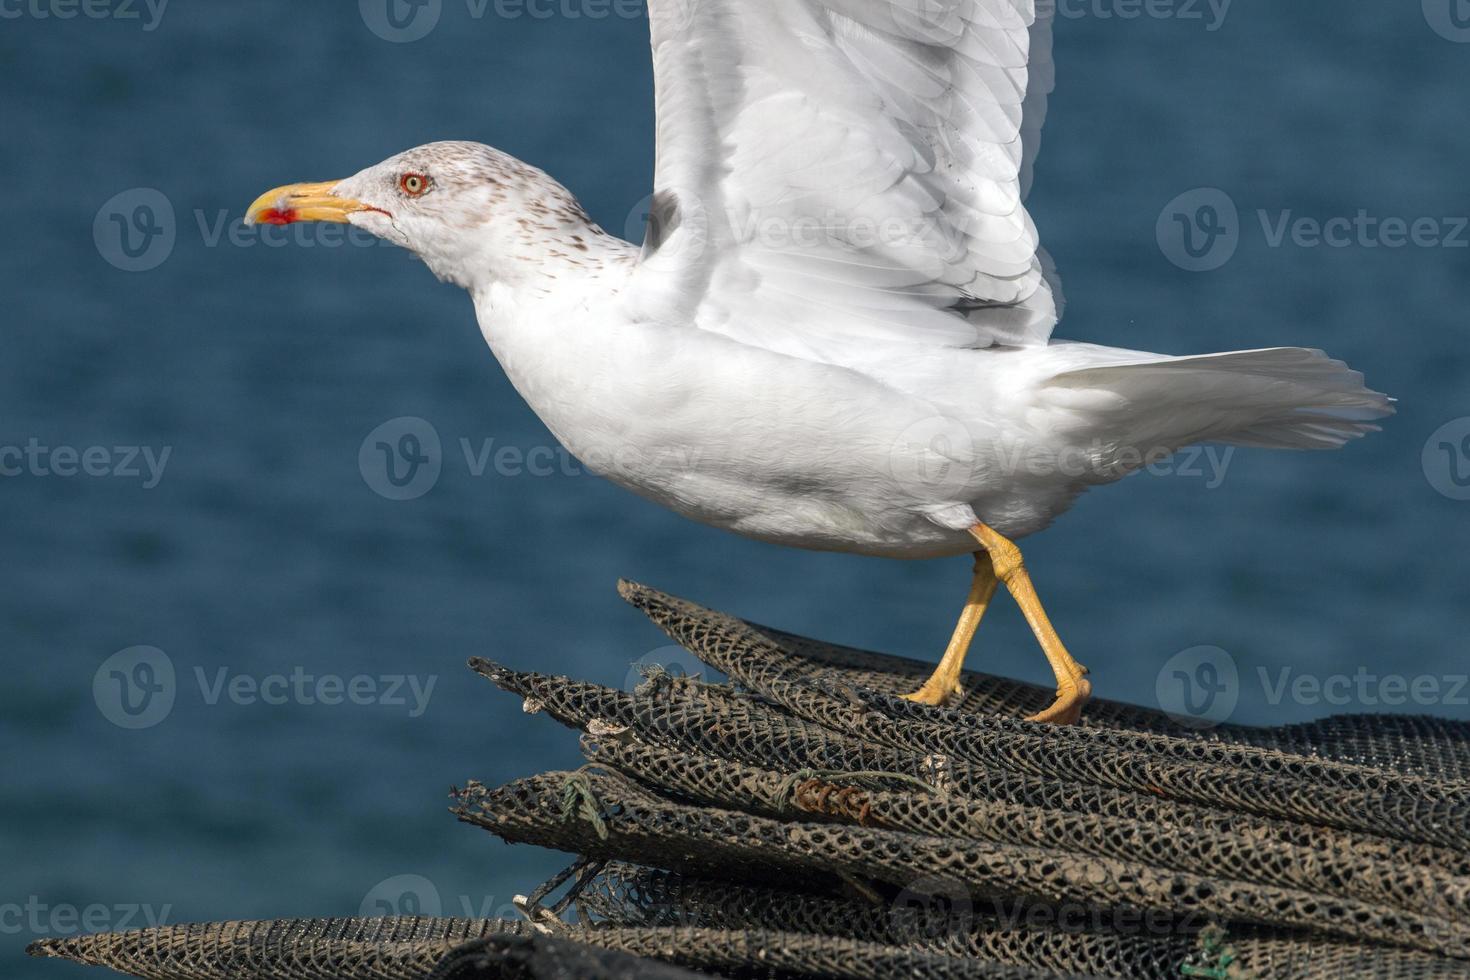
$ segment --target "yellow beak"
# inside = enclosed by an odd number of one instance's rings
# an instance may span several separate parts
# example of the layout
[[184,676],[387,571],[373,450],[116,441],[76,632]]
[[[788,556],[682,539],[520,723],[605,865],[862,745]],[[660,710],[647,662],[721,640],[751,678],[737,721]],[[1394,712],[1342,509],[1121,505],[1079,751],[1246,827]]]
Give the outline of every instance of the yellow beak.
[[331,181],[320,183],[305,183],[288,185],[271,190],[257,198],[247,210],[245,224],[267,224],[282,225],[304,221],[347,223],[350,214],[366,211],[386,212],[352,199],[335,196],[330,192],[340,181]]

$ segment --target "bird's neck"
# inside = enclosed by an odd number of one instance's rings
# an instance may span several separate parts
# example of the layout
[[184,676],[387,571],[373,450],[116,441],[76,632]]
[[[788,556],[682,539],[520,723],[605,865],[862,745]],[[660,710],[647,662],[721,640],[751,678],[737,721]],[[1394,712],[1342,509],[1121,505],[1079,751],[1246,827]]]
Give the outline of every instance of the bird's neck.
[[621,290],[636,266],[639,248],[602,230],[577,207],[573,210],[541,212],[534,208],[512,220],[497,222],[493,229],[487,228],[479,269],[484,272],[464,284],[473,297],[482,322],[504,320],[549,321],[575,309],[604,305]]
[[571,192],[544,172],[514,160],[514,167],[487,185],[481,207],[471,210],[474,224],[446,234],[447,255],[425,258],[441,277],[465,287],[477,296],[494,285],[531,293],[568,292],[577,281],[598,278],[636,260],[636,247],[611,235],[595,224]]
[[495,282],[531,297],[540,294],[572,294],[583,284],[601,282],[620,282],[635,262],[638,254],[637,247],[605,232],[577,208],[541,211],[533,209],[496,229],[488,246],[491,277]]

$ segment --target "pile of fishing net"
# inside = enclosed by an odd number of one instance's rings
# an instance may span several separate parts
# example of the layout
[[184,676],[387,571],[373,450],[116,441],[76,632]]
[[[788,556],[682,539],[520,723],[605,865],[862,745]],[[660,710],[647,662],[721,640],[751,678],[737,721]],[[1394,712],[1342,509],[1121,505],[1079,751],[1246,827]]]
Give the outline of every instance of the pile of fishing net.
[[472,660],[471,667],[536,711],[581,731],[586,767],[455,792],[457,816],[508,841],[537,844],[578,856],[569,869],[518,903],[523,920],[343,919],[182,926],[41,942],[32,949],[153,978],[567,978],[792,977],[1424,978],[1470,976],[1470,725],[1423,718],[1354,715],[1273,730],[1224,725],[1201,733],[1145,708],[1093,701],[1081,727],[1055,728],[1019,720],[1051,703],[1053,691],[969,672],[963,699],[947,710],[918,706],[896,697],[917,687],[933,665],[828,645],[753,625],[637,585],[624,584],[624,596],[729,682],[717,684],[653,669],[635,691],[621,691]]

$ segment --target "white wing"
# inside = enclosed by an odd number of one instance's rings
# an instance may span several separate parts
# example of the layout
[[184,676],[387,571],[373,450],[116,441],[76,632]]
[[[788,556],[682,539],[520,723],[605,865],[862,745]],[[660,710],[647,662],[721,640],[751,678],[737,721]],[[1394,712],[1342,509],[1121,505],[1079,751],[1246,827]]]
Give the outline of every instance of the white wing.
[[645,315],[685,322],[772,350],[826,359],[859,342],[964,347],[1045,344],[1058,315],[1034,226],[1023,205],[1051,83],[1050,22],[1036,19],[1033,0],[650,0],[657,105],[657,162],[649,231],[630,297]]

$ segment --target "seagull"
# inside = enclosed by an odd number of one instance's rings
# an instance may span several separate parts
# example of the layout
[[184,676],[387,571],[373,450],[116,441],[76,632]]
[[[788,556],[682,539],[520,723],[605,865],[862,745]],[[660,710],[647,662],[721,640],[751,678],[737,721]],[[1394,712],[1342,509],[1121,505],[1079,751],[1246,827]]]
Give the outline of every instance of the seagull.
[[1051,339],[1063,304],[1057,277],[1024,204],[1052,83],[1051,7],[1033,0],[649,0],[656,95],[656,163],[645,240],[637,246],[600,229],[568,190],[541,170],[478,142],[438,142],[406,151],[343,180],[276,187],[250,205],[250,223],[346,222],[416,253],[440,279],[470,292],[481,332],[512,384],[566,449],[606,478],[694,520],[779,545],[906,559],[974,555],[969,597],[936,671],[910,698],[937,707],[959,694],[965,654],[999,584],[1018,602],[1057,680],[1057,699],[1032,721],[1077,724],[1092,686],[1053,628],[1014,541],[1046,527],[1082,494],[1202,441],[1288,449],[1332,449],[1377,428],[1371,421],[1392,414],[1391,398],[1365,388],[1362,376],[1318,350],[1287,347],[1180,357]]

